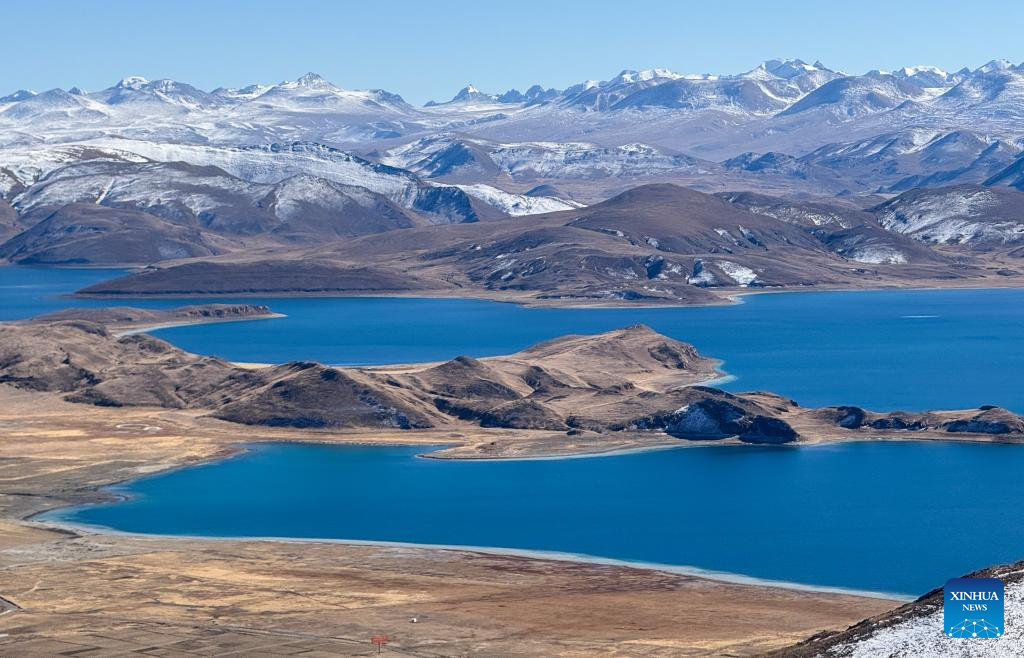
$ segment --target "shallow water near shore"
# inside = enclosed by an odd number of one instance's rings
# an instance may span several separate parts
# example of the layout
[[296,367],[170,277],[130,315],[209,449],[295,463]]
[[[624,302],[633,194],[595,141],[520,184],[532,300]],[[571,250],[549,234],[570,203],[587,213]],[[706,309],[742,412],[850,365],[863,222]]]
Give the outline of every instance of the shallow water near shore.
[[875,441],[799,447],[714,446],[568,460],[464,462],[416,458],[424,447],[333,446],[302,444],[262,444],[235,458],[149,477],[115,488],[129,497],[128,501],[50,513],[49,518],[134,532],[161,534],[348,539],[557,551],[625,560],[694,567],[803,584],[915,595],[980,566],[1019,559],[1024,542],[1024,480],[1006,475],[1024,470],[1024,452],[1016,445]]
[[90,283],[116,275],[118,271],[0,268],[0,319],[15,319],[70,306],[131,305],[164,308],[209,301],[263,303],[288,317],[278,319],[175,327],[152,332],[187,350],[237,361],[278,363],[290,360],[315,360],[339,366],[445,360],[463,354],[477,357],[511,353],[543,340],[570,333],[595,333],[642,322],[665,334],[696,345],[703,354],[724,360],[723,369],[735,378],[721,386],[731,391],[766,390],[789,396],[805,406],[852,404],[880,411],[967,408],[993,403],[1024,414],[1024,289],[911,290],[785,293],[746,296],[741,304],[709,307],[641,308],[527,308],[513,304],[461,299],[373,298],[285,298],[118,300],[79,300],[59,297]]

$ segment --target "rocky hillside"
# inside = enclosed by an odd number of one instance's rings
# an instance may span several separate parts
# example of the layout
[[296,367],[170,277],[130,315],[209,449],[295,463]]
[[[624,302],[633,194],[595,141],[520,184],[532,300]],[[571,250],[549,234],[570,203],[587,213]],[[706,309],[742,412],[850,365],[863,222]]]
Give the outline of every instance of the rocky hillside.
[[986,250],[1014,247],[1024,244],[1024,194],[1011,189],[962,185],[935,189],[919,189],[906,192],[872,209],[882,227],[890,231],[907,235],[919,241],[936,244],[959,245]]

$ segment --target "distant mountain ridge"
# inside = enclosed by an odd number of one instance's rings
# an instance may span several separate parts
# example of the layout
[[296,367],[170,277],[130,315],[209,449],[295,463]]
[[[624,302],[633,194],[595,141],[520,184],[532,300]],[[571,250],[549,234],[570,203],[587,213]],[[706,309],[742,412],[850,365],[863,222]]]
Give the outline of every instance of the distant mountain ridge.
[[[12,262],[46,264],[143,264],[274,250],[273,262],[290,259],[276,252],[317,246],[330,253],[342,253],[351,241],[372,255],[380,244],[406,245],[394,259],[419,251],[422,259],[381,279],[390,286],[448,289],[450,282],[401,281],[411,271],[439,272],[494,291],[519,286],[555,298],[567,290],[585,298],[652,297],[697,300],[706,286],[837,285],[878,268],[896,268],[887,277],[981,276],[985,266],[1003,281],[1020,273],[1021,193],[1024,189],[1024,66],[1001,60],[952,72],[920,65],[853,75],[799,59],[774,59],[734,75],[684,74],[666,69],[625,70],[604,81],[587,80],[560,90],[537,85],[493,94],[469,83],[448,101],[416,107],[389,90],[346,90],[314,72],[274,84],[203,90],[184,82],[129,76],[102,90],[17,91],[0,98],[0,257]],[[503,224],[493,250],[472,242],[455,261],[438,244],[426,251],[409,236],[431,241],[462,235],[463,231],[422,232],[433,224]],[[361,267],[348,279],[375,286],[365,275],[379,265],[345,253]],[[816,269],[793,269],[790,257],[810,258]],[[345,269],[332,261],[321,273],[326,280]],[[592,208],[600,208],[602,223],[591,226]],[[563,211],[579,222],[547,219]],[[515,262],[494,260],[522,249]],[[621,206],[629,200],[644,216]],[[326,290],[345,288],[327,280]]]
[[[470,84],[445,103],[428,103],[428,107],[458,110],[458,105],[527,107],[541,105],[601,112],[646,108],[698,110],[709,109],[742,115],[792,115],[824,107],[838,116],[853,117],[920,103],[937,102],[942,109],[1003,100],[1016,103],[1024,76],[1024,66],[997,59],[975,69],[948,73],[934,66],[904,67],[893,72],[871,71],[862,75],[851,75],[830,69],[820,62],[809,64],[799,59],[769,60],[748,71],[732,75],[687,75],[665,69],[625,70],[605,81],[585,81],[561,90],[534,85],[524,93],[513,88],[503,93],[487,93]],[[318,108],[346,114],[377,113],[382,119],[423,114],[395,93],[378,89],[357,91],[340,88],[316,73],[308,73],[294,80],[270,85],[254,84],[238,89],[220,88],[207,92],[183,82],[165,79],[151,81],[139,76],[129,76],[106,89],[93,92],[53,89],[40,93],[20,89],[0,99],[0,118],[39,121],[56,111],[72,115],[87,110],[104,114],[118,114],[113,108],[119,105],[151,105],[136,111],[160,114],[258,108]]]

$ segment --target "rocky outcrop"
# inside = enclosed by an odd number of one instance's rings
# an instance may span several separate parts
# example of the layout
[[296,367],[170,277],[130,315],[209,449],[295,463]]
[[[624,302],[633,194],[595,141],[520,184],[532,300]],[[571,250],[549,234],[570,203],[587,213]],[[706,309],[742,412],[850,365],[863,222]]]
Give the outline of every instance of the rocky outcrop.
[[668,435],[691,440],[716,440],[735,437],[744,442],[755,443],[782,444],[796,441],[800,436],[787,422],[775,416],[767,409],[745,398],[708,387],[691,387],[693,401],[674,411],[634,420],[630,425],[642,430],[663,429]]
[[522,398],[492,406],[485,404],[463,402],[445,398],[437,398],[433,401],[437,409],[460,420],[473,421],[486,428],[497,428],[562,431],[568,429],[567,421],[554,409],[534,399]]
[[945,422],[943,426],[947,432],[960,432],[990,434],[1024,434],[1024,418],[1002,408],[987,406],[981,408],[980,412],[969,417]]
[[928,430],[955,433],[1006,435],[1024,435],[1024,418],[1000,407],[984,406],[977,410],[913,413],[903,412],[875,413],[851,405],[819,409],[815,413],[819,418],[842,428],[853,430],[871,430],[919,432]]

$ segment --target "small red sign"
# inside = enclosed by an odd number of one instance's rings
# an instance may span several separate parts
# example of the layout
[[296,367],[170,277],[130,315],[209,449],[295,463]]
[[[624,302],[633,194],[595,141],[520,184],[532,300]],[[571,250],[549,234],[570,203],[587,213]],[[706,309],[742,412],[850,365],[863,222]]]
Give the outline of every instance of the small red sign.
[[388,635],[376,635],[371,638],[371,643],[377,646],[378,650],[378,653],[380,653],[382,646],[388,643],[389,639]]

